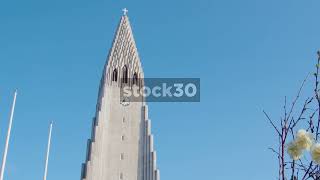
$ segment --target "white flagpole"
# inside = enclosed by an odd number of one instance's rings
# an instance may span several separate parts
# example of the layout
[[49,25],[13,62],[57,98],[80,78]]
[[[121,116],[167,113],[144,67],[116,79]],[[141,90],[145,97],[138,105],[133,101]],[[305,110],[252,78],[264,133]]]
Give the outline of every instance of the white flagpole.
[[14,114],[16,100],[17,94],[17,89],[14,94],[13,104],[12,104],[10,117],[9,121],[9,125],[7,133],[5,148],[3,155],[2,164],[1,169],[0,180],[3,180],[4,176],[4,172],[5,168],[7,155],[8,151],[10,138],[11,132],[12,123]]
[[50,151],[51,141],[51,136],[52,132],[53,122],[50,123],[49,134],[47,148],[46,158],[45,165],[44,175],[43,180],[46,180],[47,179],[48,165]]

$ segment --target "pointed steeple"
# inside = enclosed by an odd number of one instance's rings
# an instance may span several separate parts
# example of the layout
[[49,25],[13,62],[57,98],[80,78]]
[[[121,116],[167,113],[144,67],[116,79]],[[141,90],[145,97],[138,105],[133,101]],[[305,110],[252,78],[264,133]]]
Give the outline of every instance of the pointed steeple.
[[[142,68],[135,41],[133,35],[128,15],[127,14],[128,10],[124,8],[124,14],[121,18],[109,55],[107,60],[106,73],[106,78],[107,84],[111,84],[113,76],[117,75],[116,79],[118,80],[122,78],[122,70],[127,67],[128,79],[132,78],[134,74],[137,74],[138,78],[142,78],[144,77]],[[112,74],[113,72],[117,72],[117,74]]]
[[[98,96],[98,103],[104,95],[104,90],[106,85],[114,85],[121,86],[121,79],[123,79],[124,70],[125,70],[129,80],[134,77],[138,79],[143,79],[144,77],[143,69],[140,60],[138,52],[134,38],[128,15],[127,16],[128,10],[123,8],[124,13],[121,17],[119,24],[116,31],[115,36],[112,43],[112,46],[107,57],[106,63],[104,67],[103,74],[100,83],[99,91]],[[141,86],[144,82],[140,82]],[[128,83],[131,84],[130,80]],[[99,107],[96,108],[99,109]]]

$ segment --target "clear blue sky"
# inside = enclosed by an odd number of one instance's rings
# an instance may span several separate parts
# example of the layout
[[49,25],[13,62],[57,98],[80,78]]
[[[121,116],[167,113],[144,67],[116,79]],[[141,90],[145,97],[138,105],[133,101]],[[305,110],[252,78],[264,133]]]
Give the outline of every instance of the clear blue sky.
[[268,149],[275,141],[273,131],[262,114],[262,109],[266,109],[273,118],[279,118],[284,96],[292,97],[307,73],[313,70],[320,39],[319,8],[320,4],[319,0],[267,0],[194,0],[174,1],[170,0],[154,1],[145,0],[137,1],[128,0],[118,1],[58,0],[52,1],[28,0],[2,0],[0,4],[0,153],[2,154],[13,90],[17,87],[19,90],[7,168],[6,180],[42,179],[48,125],[51,120],[55,121],[48,180],[79,180],[81,165],[85,158],[86,142],[91,132],[91,121],[94,114],[99,81],[104,63],[120,17],[122,8],[127,7],[146,77],[201,77],[201,103],[150,103],[150,112],[161,174],[163,180],[227,180],[231,179],[252,180],[265,180],[276,179],[276,159]]

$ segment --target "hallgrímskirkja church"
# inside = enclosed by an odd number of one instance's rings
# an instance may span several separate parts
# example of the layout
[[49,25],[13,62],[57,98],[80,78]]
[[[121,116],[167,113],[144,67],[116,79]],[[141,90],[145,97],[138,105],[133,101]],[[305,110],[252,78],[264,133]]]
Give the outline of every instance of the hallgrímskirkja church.
[[121,100],[120,88],[124,86],[136,86],[140,87],[144,85],[143,79],[144,75],[141,63],[139,57],[126,9],[125,8],[124,14],[121,18],[117,31],[104,68],[100,84],[95,117],[92,124],[92,133],[91,137],[88,141],[87,153],[85,162],[82,167],[81,180],[160,180],[160,176],[156,161],[156,152],[154,149],[154,140],[151,131],[151,122],[148,116],[148,107],[144,101],[136,102],[130,102],[130,100]]

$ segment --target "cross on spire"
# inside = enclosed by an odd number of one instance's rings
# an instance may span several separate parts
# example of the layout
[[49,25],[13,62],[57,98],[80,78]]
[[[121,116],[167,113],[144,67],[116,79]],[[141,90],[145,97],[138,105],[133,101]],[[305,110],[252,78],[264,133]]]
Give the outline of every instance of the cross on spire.
[[121,11],[123,11],[123,15],[126,16],[128,12],[127,8],[125,8]]

